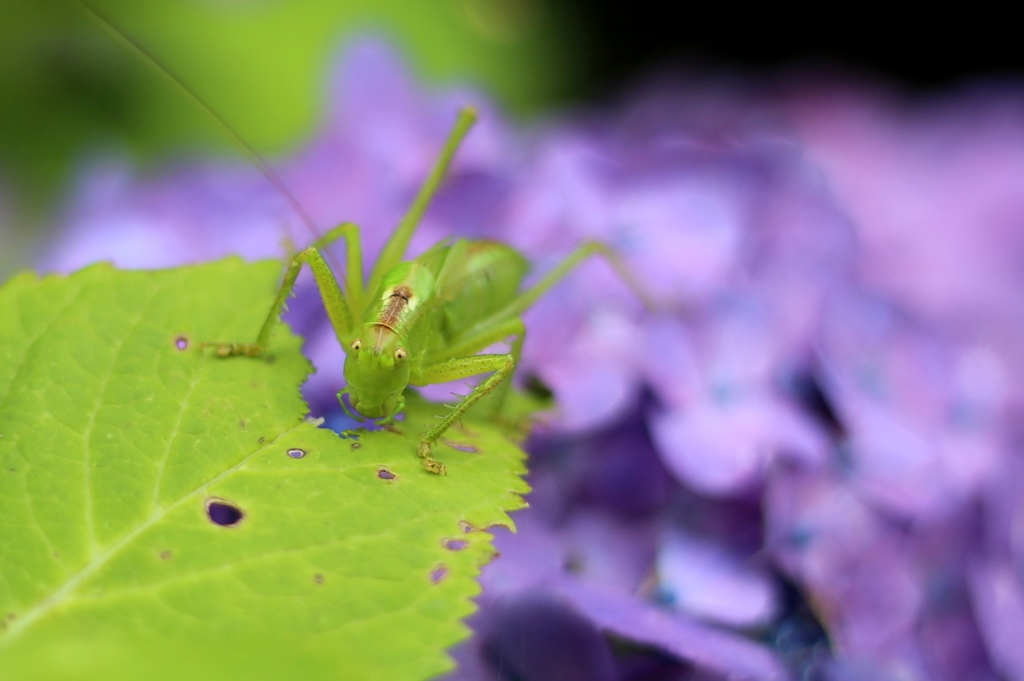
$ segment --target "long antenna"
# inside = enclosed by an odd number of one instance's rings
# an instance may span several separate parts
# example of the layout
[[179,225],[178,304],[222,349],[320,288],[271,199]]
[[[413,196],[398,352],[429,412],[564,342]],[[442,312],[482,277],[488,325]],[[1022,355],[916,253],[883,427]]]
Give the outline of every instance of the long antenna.
[[189,99],[209,115],[285,199],[314,239],[319,238],[321,234],[315,223],[279,177],[250,144],[245,141],[223,117],[204,101],[172,70],[115,24],[110,18],[83,0],[73,0],[77,5],[93,20],[116,39],[141,58],[154,66],[173,82]]

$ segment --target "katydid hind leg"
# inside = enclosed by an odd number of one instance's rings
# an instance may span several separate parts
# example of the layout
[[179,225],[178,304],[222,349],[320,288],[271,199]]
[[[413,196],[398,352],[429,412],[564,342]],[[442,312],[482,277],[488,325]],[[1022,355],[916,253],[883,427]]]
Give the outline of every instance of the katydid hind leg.
[[[352,331],[359,308],[363,296],[361,262],[362,252],[358,225],[345,223],[328,232],[310,246],[294,256],[288,266],[273,303],[255,341],[250,343],[228,342],[205,342],[200,344],[201,350],[213,346],[218,357],[241,356],[257,357],[266,352],[271,334],[286,307],[287,299],[291,295],[303,264],[308,265],[312,272],[331,323],[340,345]],[[346,274],[346,295],[327,262],[324,254],[327,247],[339,238],[345,238],[348,251],[348,270]]]
[[652,307],[649,297],[611,248],[599,241],[588,241],[579,246],[562,260],[533,285],[497,311],[473,326],[459,338],[474,335],[481,329],[488,327],[497,321],[519,317],[554,286],[568,275],[576,267],[592,256],[599,255],[609,263],[623,281],[647,307]]
[[368,287],[369,292],[376,291],[386,273],[402,261],[413,235],[444,177],[459,146],[476,120],[476,111],[469,106],[460,110],[458,117],[430,173],[421,187],[409,209],[385,245],[371,272]]

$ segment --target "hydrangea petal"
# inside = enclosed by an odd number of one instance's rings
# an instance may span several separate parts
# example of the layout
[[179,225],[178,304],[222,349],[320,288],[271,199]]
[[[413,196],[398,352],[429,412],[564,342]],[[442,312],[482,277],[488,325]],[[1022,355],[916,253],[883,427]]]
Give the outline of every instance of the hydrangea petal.
[[997,669],[1009,679],[1024,679],[1024,648],[1020,643],[1020,632],[1024,630],[1024,591],[1019,574],[1010,565],[988,561],[977,564],[970,572],[970,585],[975,612],[990,655]]
[[670,613],[632,598],[573,580],[563,579],[557,584],[557,591],[580,611],[602,628],[632,641],[654,646],[690,661],[707,670],[738,680],[775,680],[787,678],[787,673],[781,664],[767,648],[738,636],[700,624],[681,615]]
[[723,547],[680,533],[673,533],[661,542],[657,563],[659,597],[667,599],[671,607],[698,618],[734,627],[752,627],[767,624],[777,612],[777,603],[772,583],[766,575],[751,567],[743,565],[740,559],[727,553]]

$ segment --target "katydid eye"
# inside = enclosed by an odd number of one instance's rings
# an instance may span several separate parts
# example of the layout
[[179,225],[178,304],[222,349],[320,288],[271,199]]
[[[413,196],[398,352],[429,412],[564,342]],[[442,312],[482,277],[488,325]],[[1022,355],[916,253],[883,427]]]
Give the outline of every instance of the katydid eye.
[[397,348],[394,354],[395,360],[403,360],[407,358],[407,354],[404,348]]
[[355,351],[359,351],[361,348],[361,339],[357,339],[352,342],[350,346],[351,350]]

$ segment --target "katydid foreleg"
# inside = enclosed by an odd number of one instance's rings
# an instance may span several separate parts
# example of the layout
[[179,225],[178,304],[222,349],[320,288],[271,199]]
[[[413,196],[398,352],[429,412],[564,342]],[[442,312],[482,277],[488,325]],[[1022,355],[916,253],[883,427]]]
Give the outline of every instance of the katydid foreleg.
[[415,380],[410,380],[411,384],[424,385],[454,381],[476,375],[493,372],[487,379],[478,385],[435,424],[420,440],[418,452],[426,469],[433,473],[442,475],[446,473],[445,465],[431,456],[431,448],[434,442],[474,404],[493,390],[512,373],[514,366],[513,356],[509,354],[501,355],[492,354],[455,358],[424,367],[418,371]]
[[[496,343],[512,338],[509,355],[513,362],[513,368],[518,365],[527,328],[519,317],[511,319],[493,319],[490,325],[481,325],[476,327],[475,335],[468,337],[464,336],[441,351],[430,354],[424,360],[427,365],[439,364],[447,359],[466,357],[473,355]],[[492,399],[494,415],[499,412],[511,383],[507,382],[499,385]]]
[[[359,227],[353,223],[344,223],[328,232],[310,246],[294,256],[288,266],[274,301],[254,343],[220,342],[202,342],[199,348],[214,347],[218,357],[239,356],[257,357],[266,352],[272,330],[279,321],[303,264],[307,264],[312,271],[332,325],[340,344],[344,347],[345,338],[353,331],[356,316],[360,311],[364,295],[362,276],[362,254]],[[324,249],[340,238],[345,238],[347,248],[346,295],[323,255]]]

